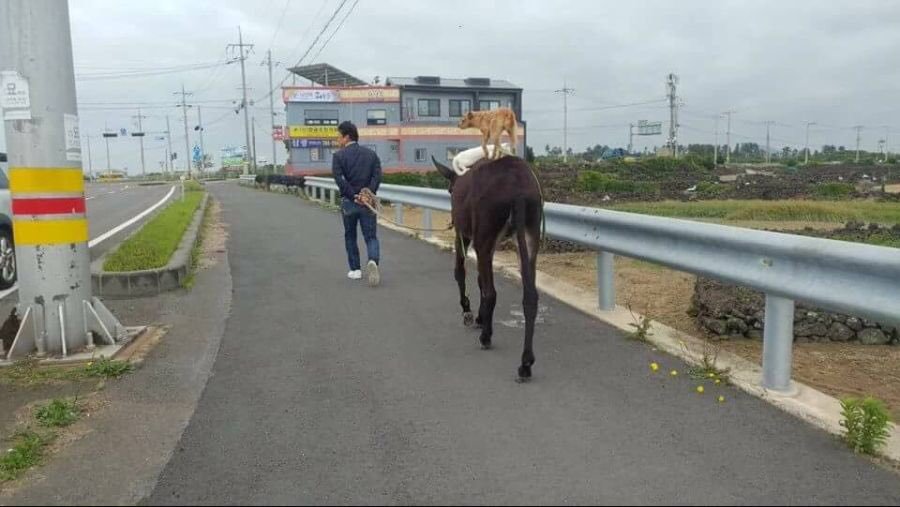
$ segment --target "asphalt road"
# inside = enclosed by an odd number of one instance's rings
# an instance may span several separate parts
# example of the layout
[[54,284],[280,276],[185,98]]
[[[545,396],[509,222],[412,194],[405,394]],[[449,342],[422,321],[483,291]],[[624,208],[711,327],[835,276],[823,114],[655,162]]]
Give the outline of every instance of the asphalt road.
[[[233,303],[213,372],[189,425],[147,504],[791,504],[900,504],[900,481],[897,476],[851,454],[835,439],[757,399],[728,388],[701,396],[676,360],[624,339],[619,332],[547,297],[543,297],[535,344],[537,359],[534,382],[522,386],[514,382],[522,342],[520,290],[511,280],[499,279],[495,350],[480,351],[475,332],[462,327],[450,255],[422,242],[382,229],[383,286],[374,290],[348,280],[339,217],[294,198],[267,194],[222,184],[212,189],[223,205],[230,232],[228,249],[233,283]],[[651,360],[683,372],[678,378],[649,372]],[[728,397],[724,405],[714,402],[719,393]]]

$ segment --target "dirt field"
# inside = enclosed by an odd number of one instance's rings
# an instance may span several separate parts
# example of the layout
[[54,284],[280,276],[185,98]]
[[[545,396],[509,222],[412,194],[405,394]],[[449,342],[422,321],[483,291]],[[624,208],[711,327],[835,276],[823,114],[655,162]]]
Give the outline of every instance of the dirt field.
[[[900,420],[900,346],[870,346],[816,343],[812,344],[795,344],[793,378],[837,397],[872,395],[886,402],[896,420]],[[636,313],[641,313],[678,330],[700,337],[707,336],[687,313],[690,306],[695,277],[644,262],[623,258],[616,258],[617,303],[624,306],[630,304]],[[539,259],[538,269],[582,288],[596,291],[596,255],[591,253],[543,254]],[[746,339],[718,342],[723,350],[730,351],[759,364],[761,360],[762,343]],[[797,230],[809,226],[820,228],[835,227],[834,223],[786,222],[728,222],[729,225],[770,229]],[[405,224],[421,226],[421,210],[405,209],[404,220]],[[441,228],[449,224],[449,214],[432,212],[432,227]],[[441,238],[453,240],[452,231],[435,234]],[[514,252],[499,252],[498,255],[514,258]],[[394,217],[392,208],[388,208],[389,216]]]

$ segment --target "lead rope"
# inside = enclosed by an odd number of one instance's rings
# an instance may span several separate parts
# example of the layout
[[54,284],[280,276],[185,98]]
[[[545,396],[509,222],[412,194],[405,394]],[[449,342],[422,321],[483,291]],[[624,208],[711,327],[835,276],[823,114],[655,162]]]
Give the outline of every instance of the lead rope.
[[415,231],[424,232],[443,232],[451,230],[453,226],[452,222],[445,228],[440,229],[436,228],[420,228],[399,223],[385,216],[376,206],[380,207],[373,193],[367,188],[365,188],[360,192],[358,204],[361,204],[370,210],[377,217],[390,223],[396,226]]

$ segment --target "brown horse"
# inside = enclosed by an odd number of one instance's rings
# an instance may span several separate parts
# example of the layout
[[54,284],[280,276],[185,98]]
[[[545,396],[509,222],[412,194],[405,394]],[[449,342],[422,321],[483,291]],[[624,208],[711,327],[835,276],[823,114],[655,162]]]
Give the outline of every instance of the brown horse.
[[469,246],[473,246],[477,255],[478,279],[481,296],[479,312],[475,323],[481,327],[480,341],[483,349],[491,349],[493,330],[493,315],[496,304],[496,292],[493,276],[493,258],[498,242],[515,234],[517,242],[523,288],[523,305],[525,320],[525,339],[521,365],[518,370],[519,382],[530,380],[535,359],[533,351],[534,328],[538,305],[538,295],[535,279],[543,210],[543,202],[538,182],[527,162],[517,157],[506,157],[496,160],[480,160],[463,176],[458,176],[452,169],[439,163],[432,157],[434,166],[450,183],[452,221],[456,234],[456,260],[455,277],[458,284],[465,326],[473,325],[473,317],[466,291],[465,259]]

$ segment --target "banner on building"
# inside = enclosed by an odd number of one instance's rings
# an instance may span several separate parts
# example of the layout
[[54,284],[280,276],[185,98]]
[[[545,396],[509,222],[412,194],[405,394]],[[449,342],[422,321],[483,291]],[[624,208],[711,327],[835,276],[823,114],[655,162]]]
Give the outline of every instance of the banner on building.
[[289,137],[292,139],[333,139],[338,137],[338,133],[337,126],[321,126],[299,125],[289,126]]
[[272,134],[273,140],[278,141],[283,141],[284,139],[284,128],[281,126],[275,126],[274,125]]
[[291,141],[291,147],[296,149],[315,148],[337,148],[339,146],[336,140],[308,139],[295,139]]
[[283,99],[285,103],[297,102],[304,103],[370,102],[400,102],[400,88],[388,87],[356,87],[354,88],[287,88],[283,90]]

